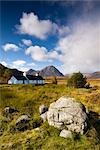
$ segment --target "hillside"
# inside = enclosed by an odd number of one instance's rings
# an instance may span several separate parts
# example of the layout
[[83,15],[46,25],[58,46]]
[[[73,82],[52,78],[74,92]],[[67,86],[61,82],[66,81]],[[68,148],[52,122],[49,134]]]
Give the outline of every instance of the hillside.
[[0,65],[0,83],[7,83],[7,80],[13,75],[22,75],[23,72],[16,69],[12,69],[8,68],[1,64]]
[[30,69],[27,73],[27,74],[36,75],[34,74],[39,73],[40,76],[45,77],[56,76],[60,77],[64,76],[56,67],[52,66],[48,66],[42,69],[43,70],[38,70],[38,71]]

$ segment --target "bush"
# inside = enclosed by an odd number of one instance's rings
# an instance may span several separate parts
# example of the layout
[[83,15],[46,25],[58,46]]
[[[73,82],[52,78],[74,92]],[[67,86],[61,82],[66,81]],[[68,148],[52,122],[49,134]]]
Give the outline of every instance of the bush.
[[52,84],[57,84],[57,78],[54,76],[52,79]]
[[79,73],[74,73],[68,80],[67,84],[69,87],[80,88],[84,88],[87,82],[86,80],[86,76],[85,78],[82,73],[78,72]]

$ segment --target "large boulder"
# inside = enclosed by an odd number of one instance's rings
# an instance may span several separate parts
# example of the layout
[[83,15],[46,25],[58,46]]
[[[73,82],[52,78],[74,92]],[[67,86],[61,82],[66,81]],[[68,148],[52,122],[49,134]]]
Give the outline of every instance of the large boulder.
[[40,115],[48,111],[48,107],[43,104],[44,105],[42,105],[39,107],[39,111]]
[[49,125],[51,125],[58,128],[63,129],[64,129],[64,127],[71,131],[83,134],[87,129],[87,117],[86,110],[83,104],[79,102],[73,98],[67,97],[62,97],[55,102],[51,104],[47,113],[47,118]]

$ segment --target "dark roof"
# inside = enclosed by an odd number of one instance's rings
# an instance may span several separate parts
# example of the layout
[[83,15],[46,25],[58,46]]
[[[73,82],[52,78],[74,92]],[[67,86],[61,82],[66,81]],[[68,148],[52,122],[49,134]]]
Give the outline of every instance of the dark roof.
[[12,75],[18,80],[27,80],[26,77],[21,75],[21,76]]
[[28,80],[26,79],[33,80],[45,80],[40,76],[36,76],[30,75],[26,75],[26,77],[24,76],[20,76],[12,75],[18,80]]
[[39,76],[27,75],[25,76],[30,80],[44,80],[43,77]]

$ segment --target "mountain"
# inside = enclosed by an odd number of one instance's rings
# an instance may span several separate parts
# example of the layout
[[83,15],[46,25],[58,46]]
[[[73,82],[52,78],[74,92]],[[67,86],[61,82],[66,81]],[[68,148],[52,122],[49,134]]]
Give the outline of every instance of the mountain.
[[43,69],[39,71],[39,75],[44,76],[42,77],[55,76],[64,76],[58,69],[53,66],[48,66]]
[[[87,77],[89,79],[96,79],[100,78],[100,71],[92,73],[83,73],[83,75]],[[71,75],[69,74],[64,75],[67,77],[68,77]]]
[[32,69],[29,70],[25,73],[28,75],[33,75],[37,73],[37,71]]
[[36,71],[32,69],[31,69],[26,73],[30,75],[35,75],[37,72],[40,76],[44,77],[57,76],[64,76],[58,69],[53,66],[48,66],[44,68],[44,69]]
[[88,78],[95,79],[100,78],[100,71],[96,72],[95,72],[89,75],[91,76]]
[[23,73],[23,72],[16,69],[12,69],[8,68],[1,64],[0,65],[0,83],[7,83],[7,80],[13,75],[22,75]]

